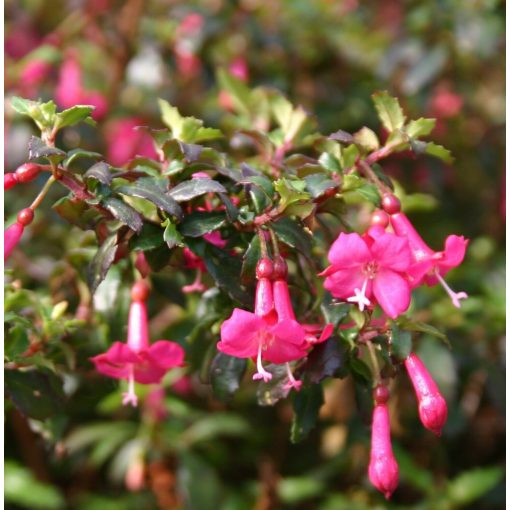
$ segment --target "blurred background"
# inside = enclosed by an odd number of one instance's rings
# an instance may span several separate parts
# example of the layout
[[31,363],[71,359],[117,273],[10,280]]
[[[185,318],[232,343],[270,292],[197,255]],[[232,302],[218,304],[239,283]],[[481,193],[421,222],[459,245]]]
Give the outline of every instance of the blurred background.
[[[292,406],[284,401],[273,407],[257,407],[255,387],[247,381],[229,404],[218,403],[197,375],[174,374],[165,393],[152,391],[140,412],[120,407],[117,383],[95,375],[86,358],[112,340],[125,323],[129,297],[114,266],[95,299],[94,328],[79,328],[71,338],[58,331],[78,353],[75,371],[64,375],[68,404],[45,419],[25,418],[6,400],[5,485],[7,508],[102,510],[144,509],[237,510],[251,509],[342,510],[389,509],[500,509],[504,506],[505,384],[505,286],[504,45],[505,3],[497,0],[428,0],[412,1],[302,0],[176,1],[154,0],[5,0],[5,94],[55,101],[63,109],[77,99],[96,106],[97,129],[86,125],[68,132],[56,143],[67,150],[78,147],[105,153],[110,163],[121,166],[136,154],[153,155],[153,149],[137,125],[161,126],[156,98],[164,97],[182,111],[228,130],[228,98],[218,87],[214,73],[224,67],[251,86],[266,85],[283,90],[292,102],[316,114],[321,132],[354,131],[365,125],[378,130],[378,122],[369,95],[384,88],[399,98],[409,118],[436,117],[439,121],[430,139],[450,149],[456,160],[451,166],[432,159],[404,159],[396,155],[381,165],[407,192],[424,194],[410,209],[410,216],[427,242],[439,250],[448,234],[463,235],[471,239],[465,262],[451,274],[451,285],[471,295],[458,311],[438,289],[416,293],[414,316],[447,332],[452,349],[425,334],[420,337],[417,351],[434,375],[449,404],[449,420],[440,439],[423,430],[417,416],[414,394],[405,376],[396,378],[391,405],[394,446],[401,471],[401,484],[389,503],[371,487],[366,476],[370,438],[368,417],[357,410],[360,397],[349,379],[327,381],[320,422],[308,439],[294,446],[288,442]],[[90,255],[81,231],[69,236],[69,227],[48,206],[40,211],[11,267],[27,291],[24,301],[37,300],[43,315],[64,299],[77,307],[82,289],[74,287],[76,266]],[[150,300],[151,329],[157,337],[181,340],[195,330],[192,321],[200,304],[198,298],[173,292],[181,283],[178,275],[164,275],[154,283],[159,293]],[[17,115],[5,103],[5,171],[11,171],[27,160],[27,143],[35,128]],[[6,221],[33,199],[43,179],[6,195]],[[63,195],[59,189],[46,202]]]

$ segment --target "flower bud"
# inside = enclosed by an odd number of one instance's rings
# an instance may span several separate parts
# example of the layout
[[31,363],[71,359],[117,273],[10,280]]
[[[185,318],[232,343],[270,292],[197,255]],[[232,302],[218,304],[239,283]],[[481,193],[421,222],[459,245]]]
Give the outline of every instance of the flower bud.
[[4,262],[9,257],[12,251],[15,247],[19,241],[24,231],[24,226],[20,223],[16,222],[6,229],[4,233]]
[[276,258],[275,259],[274,264],[274,268],[273,279],[278,280],[284,280],[287,278],[288,272],[288,267],[286,262],[284,258],[280,256]]
[[30,208],[25,208],[20,211],[17,216],[17,222],[24,226],[26,226],[30,224],[33,220],[34,216],[34,211]]
[[14,173],[5,173],[4,176],[4,191],[5,191],[13,187],[18,183],[18,179],[16,174]]
[[19,183],[26,183],[31,181],[37,177],[41,170],[41,166],[37,164],[33,163],[25,163],[16,169],[15,174],[17,178]]
[[440,437],[441,431],[446,421],[448,411],[445,399],[443,398],[430,374],[420,359],[413,353],[404,362],[406,368],[415,390],[419,404],[419,413],[420,419],[425,427]]
[[399,468],[392,451],[390,433],[390,425],[387,404],[376,404],[373,411],[372,430],[372,436],[369,468],[368,473],[371,483],[388,499],[397,487],[399,475]]
[[375,210],[371,216],[370,223],[373,227],[374,226],[378,225],[384,228],[388,226],[389,222],[389,218],[388,214],[384,211],[380,210]]
[[265,258],[260,259],[257,265],[256,269],[256,273],[257,279],[271,278],[273,274],[273,262],[269,258],[265,257]]
[[142,280],[137,280],[132,287],[131,292],[131,299],[134,301],[146,301],[149,295],[150,291],[149,285],[146,281]]
[[389,214],[395,214],[401,211],[401,204],[399,199],[393,194],[388,193],[383,195],[381,203],[383,210]]

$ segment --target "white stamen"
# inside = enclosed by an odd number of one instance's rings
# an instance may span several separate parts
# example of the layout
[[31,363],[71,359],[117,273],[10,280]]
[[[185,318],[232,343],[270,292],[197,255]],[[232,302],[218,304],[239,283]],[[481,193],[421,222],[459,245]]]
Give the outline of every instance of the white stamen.
[[355,295],[348,298],[347,299],[348,302],[357,303],[360,311],[364,311],[365,306],[369,306],[371,303],[369,299],[365,295],[368,279],[369,278],[365,279],[361,290],[357,288],[354,289]]
[[468,297],[467,293],[463,292],[455,292],[451,289],[443,278],[440,274],[438,268],[435,268],[435,273],[440,283],[446,291],[451,299],[453,304],[457,308],[461,308],[460,300]]
[[257,358],[257,373],[253,375],[253,380],[258,380],[263,379],[267,384],[272,378],[272,374],[264,369],[262,362],[262,340],[259,340],[259,344]]
[[132,364],[130,368],[130,373],[128,379],[128,391],[122,394],[122,404],[125,405],[131,404],[133,407],[137,407],[138,401],[137,396],[135,391],[134,380],[134,369]]

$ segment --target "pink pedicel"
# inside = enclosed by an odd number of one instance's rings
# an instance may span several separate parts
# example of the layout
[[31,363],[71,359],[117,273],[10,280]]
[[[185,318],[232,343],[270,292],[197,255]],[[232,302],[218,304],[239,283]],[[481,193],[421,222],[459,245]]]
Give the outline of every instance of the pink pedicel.
[[381,226],[376,225],[371,227],[365,235],[361,236],[356,233],[347,234],[341,233],[330,249],[328,256],[331,265],[319,275],[326,276],[324,286],[336,298],[342,299],[352,303],[356,303],[361,311],[374,305],[373,299],[375,298],[385,313],[393,319],[407,310],[410,303],[411,290],[406,273],[412,262],[411,253],[407,240],[392,234],[386,233]]
[[160,383],[162,378],[169,369],[183,365],[185,351],[175,342],[163,340],[159,340],[149,345],[148,322],[145,300],[148,296],[148,287],[143,288],[138,281],[132,288],[132,302],[130,308],[128,324],[128,343],[114,342],[107,352],[96,356],[91,359],[99,373],[114,378],[128,380],[128,391],[123,394],[123,404],[137,406],[138,401],[135,391],[134,383],[149,384]]
[[376,403],[373,411],[370,461],[368,471],[369,478],[371,482],[379,491],[383,493],[388,500],[398,485],[399,473],[398,465],[392,451],[390,432],[390,423],[387,405],[385,402]]
[[447,419],[448,410],[446,402],[437,387],[428,370],[416,354],[412,353],[404,362],[406,368],[415,390],[419,405],[419,416],[424,426],[440,437],[441,431]]
[[257,372],[253,377],[254,380],[263,379],[266,383],[272,379],[272,374],[263,368],[262,359],[276,364],[285,363],[302,358],[307,355],[304,329],[294,320],[285,318],[280,320],[276,314],[270,277],[272,273],[272,264],[269,259],[265,258],[258,262],[257,275],[258,279],[255,300],[255,313],[235,308],[231,316],[221,325],[221,339],[216,346],[220,351],[239,358],[256,358]]
[[423,282],[430,286],[440,283],[446,291],[455,307],[460,308],[460,300],[469,297],[465,292],[454,292],[447,284],[443,277],[451,269],[460,265],[464,258],[468,242],[463,236],[450,235],[446,238],[444,251],[434,252],[423,240],[405,214],[400,212],[390,216],[391,225],[398,236],[408,239],[412,253],[413,263],[408,272],[411,280],[411,284],[414,288]]

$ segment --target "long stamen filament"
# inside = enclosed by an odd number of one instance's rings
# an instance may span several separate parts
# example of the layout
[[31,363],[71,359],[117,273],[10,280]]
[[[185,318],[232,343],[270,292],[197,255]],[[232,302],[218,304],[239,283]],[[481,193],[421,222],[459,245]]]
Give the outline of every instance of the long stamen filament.
[[124,406],[130,404],[134,407],[136,407],[138,403],[138,399],[135,390],[134,372],[134,368],[131,364],[128,380],[128,391],[123,393],[122,398],[123,396],[122,403]]
[[300,390],[302,385],[302,381],[298,380],[294,377],[289,363],[287,361],[286,365],[286,369],[288,378],[288,382],[286,385],[287,388],[290,389],[294,388],[297,392],[298,391]]
[[264,369],[263,365],[262,364],[262,341],[259,341],[258,351],[257,358],[257,373],[253,375],[253,380],[257,380],[262,379],[266,382],[270,381],[272,378],[272,374]]
[[454,292],[448,285],[444,279],[440,274],[438,268],[435,269],[435,274],[438,280],[447,293],[451,299],[453,304],[457,308],[461,308],[460,300],[468,297],[467,293],[463,292]]

